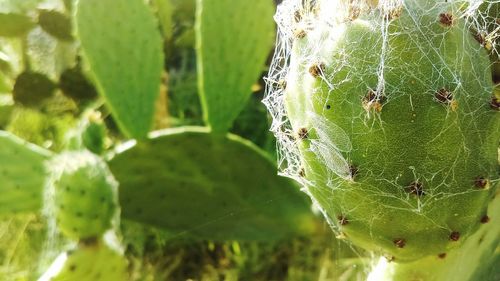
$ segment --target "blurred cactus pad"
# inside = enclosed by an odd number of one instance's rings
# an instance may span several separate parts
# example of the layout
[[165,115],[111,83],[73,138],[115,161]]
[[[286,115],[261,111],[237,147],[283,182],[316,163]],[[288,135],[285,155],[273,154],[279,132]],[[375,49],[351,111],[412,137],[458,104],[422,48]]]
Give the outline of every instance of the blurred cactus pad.
[[17,0],[0,0],[0,281],[222,281],[500,281],[500,198],[499,194],[500,88],[500,0]]

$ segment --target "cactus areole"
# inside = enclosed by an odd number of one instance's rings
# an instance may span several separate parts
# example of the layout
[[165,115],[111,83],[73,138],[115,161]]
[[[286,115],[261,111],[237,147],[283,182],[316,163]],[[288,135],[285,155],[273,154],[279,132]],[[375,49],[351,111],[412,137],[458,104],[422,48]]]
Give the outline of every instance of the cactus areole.
[[479,226],[488,214],[487,206],[495,191],[498,180],[497,150],[500,137],[500,115],[494,94],[491,75],[488,45],[477,36],[487,29],[478,22],[480,1],[390,0],[331,0],[303,1],[287,0],[279,7],[276,17],[279,27],[278,47],[268,79],[268,91],[264,101],[274,118],[273,130],[279,141],[281,172],[301,182],[315,203],[322,211],[336,233],[357,245],[384,255],[390,260],[409,261],[427,256],[444,257],[449,250],[462,244]]

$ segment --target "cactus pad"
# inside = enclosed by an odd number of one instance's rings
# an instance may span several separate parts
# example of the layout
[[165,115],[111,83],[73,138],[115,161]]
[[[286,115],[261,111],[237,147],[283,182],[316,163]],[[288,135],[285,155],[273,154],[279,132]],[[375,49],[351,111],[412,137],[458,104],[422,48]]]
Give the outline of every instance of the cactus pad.
[[0,215],[27,211],[30,212],[40,210],[42,203],[42,194],[45,182],[47,171],[44,162],[51,156],[50,152],[37,146],[30,144],[23,140],[5,131],[0,131],[0,176],[1,180],[0,189]]
[[53,187],[53,206],[58,227],[67,236],[74,239],[82,239],[98,237],[111,227],[111,223],[117,209],[117,184],[107,167],[106,163],[99,157],[87,151],[80,151],[78,152],[67,152],[59,155],[51,160],[54,175],[51,180]]
[[146,136],[153,122],[154,104],[159,92],[163,62],[163,58],[161,38],[155,19],[149,7],[141,0],[120,0],[112,1],[90,0],[78,1],[75,21],[77,37],[80,41],[83,53],[99,93],[103,95],[120,128],[129,136],[138,138]]
[[14,101],[23,105],[28,106],[36,107],[41,105],[44,101],[48,99],[53,95],[56,88],[55,83],[50,80],[46,75],[37,72],[29,71],[25,71],[17,77],[14,85],[13,92]]
[[308,233],[312,226],[312,215],[306,198],[291,181],[277,176],[275,166],[261,151],[250,143],[232,135],[224,136],[216,136],[209,134],[205,128],[184,128],[182,129],[171,129],[156,133],[149,141],[137,144],[116,155],[110,162],[110,167],[120,184],[120,202],[122,209],[122,218],[149,224],[171,231],[175,235],[191,236],[200,239],[223,240],[237,239],[248,240],[267,240],[276,239],[291,233]]
[[22,36],[29,32],[35,25],[31,18],[25,15],[13,13],[0,13],[0,37],[15,37]]
[[70,18],[64,14],[60,12],[53,10],[39,10],[38,22],[41,28],[46,32],[58,39],[65,41],[69,41],[73,40],[72,31],[72,24]]
[[81,244],[74,250],[69,251],[60,255],[49,269],[45,275],[38,280],[41,281],[79,281],[83,280],[100,281],[121,281],[128,280],[127,267],[127,263],[126,259],[123,255],[112,249],[104,242],[98,242],[97,244],[85,245]]
[[256,82],[263,70],[265,61],[269,54],[274,40],[274,26],[272,21],[273,5],[271,0],[238,1],[228,0],[198,0],[196,26],[198,71],[199,77],[199,89],[206,122],[216,132],[225,133],[231,126],[233,122],[245,105],[251,94],[251,86]]
[[413,260],[428,255],[439,255],[464,242],[479,226],[498,179],[497,149],[500,138],[500,114],[494,105],[493,86],[487,49],[475,37],[464,13],[474,13],[473,7],[468,12],[462,1],[437,2],[428,0],[402,1],[318,1],[306,1],[310,6],[291,0],[281,7],[277,19],[282,24],[280,34],[284,34],[283,42],[293,41],[292,47],[278,52],[275,61],[278,66],[290,55],[289,65],[278,67],[271,72],[272,90],[265,100],[276,121],[275,128],[286,163],[285,172],[302,183],[337,232],[359,246],[385,254],[392,260]]

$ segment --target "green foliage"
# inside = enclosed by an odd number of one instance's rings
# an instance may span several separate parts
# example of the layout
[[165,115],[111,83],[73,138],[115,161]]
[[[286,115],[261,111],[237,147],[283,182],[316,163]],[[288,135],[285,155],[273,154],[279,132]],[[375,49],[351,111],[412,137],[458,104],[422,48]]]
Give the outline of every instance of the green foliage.
[[103,95],[120,128],[129,136],[139,138],[145,137],[152,125],[154,110],[154,103],[158,95],[163,62],[160,35],[155,19],[148,6],[142,0],[122,1],[82,0],[78,2],[75,20],[77,36],[81,43],[83,53],[99,93]]
[[0,13],[0,36],[7,37],[19,37],[26,34],[30,30],[35,26],[35,25],[31,18],[25,15],[12,13]]
[[263,66],[272,46],[273,41],[274,25],[272,21],[272,16],[274,8],[271,0],[243,1],[221,0],[198,0],[197,9],[196,30],[199,92],[204,112],[204,119],[215,133],[225,133],[231,126],[233,122],[245,105],[251,93],[251,88],[263,70]]
[[42,192],[47,172],[44,163],[50,156],[50,152],[29,143],[5,131],[0,131],[0,173],[1,177],[0,192],[3,196],[0,196],[0,215],[12,215],[13,213],[36,210],[41,208],[42,200]]
[[[332,44],[320,44],[313,35],[296,38],[292,54],[291,68],[286,88],[286,106],[299,147],[306,178],[304,182],[311,194],[340,232],[357,245],[380,252],[397,261],[413,260],[429,255],[436,257],[461,244],[478,229],[498,182],[497,149],[500,137],[500,114],[490,105],[493,87],[490,74],[488,54],[468,30],[456,2],[438,5],[434,1],[415,0],[406,2],[403,9],[375,15],[362,14],[359,18],[329,29],[334,40]],[[380,32],[381,18],[393,15],[386,32]],[[453,15],[453,23],[447,24],[444,12]],[[315,50],[314,61],[310,61],[312,48]]]
[[123,218],[160,227],[176,235],[191,235],[196,238],[223,241],[235,239],[244,240],[270,240],[280,238],[288,234],[310,232],[312,227],[312,215],[306,200],[297,188],[288,180],[276,175],[274,165],[260,150],[250,143],[233,135],[223,136],[215,136],[200,128],[186,128],[184,129],[172,129],[157,133],[148,141],[139,143],[115,156],[110,163],[111,170],[120,183],[120,200]]
[[66,132],[75,125],[75,121],[72,115],[66,112],[60,113],[51,112],[50,109],[44,108],[45,113],[40,110],[36,110],[31,108],[26,108],[21,106],[17,106],[13,108],[6,130],[14,134],[27,141],[46,148],[49,148],[53,151],[59,151],[63,148],[66,138]]
[[51,169],[53,174],[50,185],[53,185],[53,206],[57,224],[62,233],[73,239],[86,239],[100,236],[111,227],[111,223],[117,209],[117,188],[118,184],[109,171],[105,162],[99,157],[87,151],[74,151],[61,154],[51,160]]

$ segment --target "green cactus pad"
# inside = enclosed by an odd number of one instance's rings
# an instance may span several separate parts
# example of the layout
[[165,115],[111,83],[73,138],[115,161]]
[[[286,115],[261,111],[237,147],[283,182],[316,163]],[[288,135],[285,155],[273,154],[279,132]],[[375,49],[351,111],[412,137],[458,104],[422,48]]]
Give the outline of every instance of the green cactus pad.
[[87,79],[82,72],[81,68],[79,66],[75,66],[75,67],[67,69],[63,71],[60,77],[59,86],[65,96],[72,98],[75,101],[79,103],[91,101],[97,97],[97,93],[94,87]]
[[500,243],[500,201],[500,189],[489,204],[487,214],[483,214],[482,223],[479,229],[464,243],[462,247],[447,252],[441,253],[437,256],[430,256],[414,262],[406,263],[388,263],[382,259],[377,267],[385,267],[384,274],[374,279],[369,279],[375,281],[412,281],[416,280],[429,281],[440,281],[444,280],[463,281],[493,281],[498,280],[499,265],[500,257],[499,247]]
[[176,236],[183,236],[213,240],[270,240],[279,238],[291,233],[308,233],[312,229],[313,219],[307,199],[291,181],[276,175],[276,168],[268,158],[257,148],[247,141],[233,135],[223,136],[209,134],[205,128],[180,128],[155,133],[148,142],[138,143],[115,156],[110,163],[111,170],[120,183],[120,201],[122,208],[122,218],[148,224],[166,229]]
[[128,280],[127,266],[127,262],[126,258],[115,250],[111,248],[103,242],[98,242],[97,244],[85,245],[81,244],[74,250],[66,252],[59,256],[49,269],[38,281],[80,281],[84,280],[95,281],[123,281]]
[[[491,105],[493,88],[487,51],[473,36],[460,14],[463,8],[457,0],[438,4],[434,1],[422,0],[409,0],[402,6],[383,6],[385,10],[379,8],[348,6],[344,20],[334,24],[320,19],[295,37],[291,54],[290,68],[287,76],[284,107],[291,123],[293,142],[288,139],[281,140],[296,147],[303,170],[292,175],[302,182],[337,231],[355,244],[380,252],[398,261],[414,260],[427,255],[437,255],[463,243],[478,227],[487,207],[488,201],[498,182],[497,148],[500,138],[500,112]],[[320,5],[309,11],[299,11],[306,20],[318,16],[329,17]]]
[[274,9],[272,0],[237,1],[229,0],[198,0],[196,26],[198,71],[199,79],[199,89],[206,122],[214,132],[225,133],[231,126],[234,120],[244,107],[251,93],[251,86],[256,82],[263,70],[264,63],[270,52],[274,39],[274,26],[272,20],[272,14]]
[[101,155],[104,151],[106,147],[106,138],[107,130],[105,125],[101,117],[99,112],[93,111],[89,111],[84,114],[76,127],[67,134],[66,148],[69,150],[73,150],[86,149],[97,155]]
[[42,203],[42,196],[45,179],[47,172],[44,163],[51,155],[49,151],[29,143],[5,131],[0,131],[0,183],[0,215],[10,214],[20,212],[30,212],[40,210]]
[[70,18],[66,15],[60,12],[53,10],[39,10],[38,23],[42,29],[51,35],[60,40],[67,41],[73,41],[72,30],[72,24]]
[[53,95],[56,88],[55,83],[50,80],[47,76],[41,73],[30,71],[25,71],[20,74],[16,79],[13,90],[14,101],[23,105],[28,106],[35,107],[39,107],[44,101],[48,99]]
[[0,37],[19,37],[24,35],[32,29],[35,25],[31,18],[25,15],[12,13],[0,13]]
[[122,0],[112,1],[90,0],[78,1],[75,21],[77,37],[81,42],[82,51],[90,69],[90,73],[94,80],[99,93],[103,95],[120,128],[129,136],[138,138],[145,137],[152,125],[154,112],[154,104],[159,92],[163,62],[163,58],[161,38],[155,19],[149,7],[141,0]]
[[99,157],[87,151],[74,151],[60,154],[54,158],[51,162],[54,175],[51,180],[53,187],[53,206],[58,227],[67,236],[74,239],[85,239],[94,237],[98,237],[111,227],[112,220],[117,210],[117,184],[112,175],[109,171],[105,162]]

